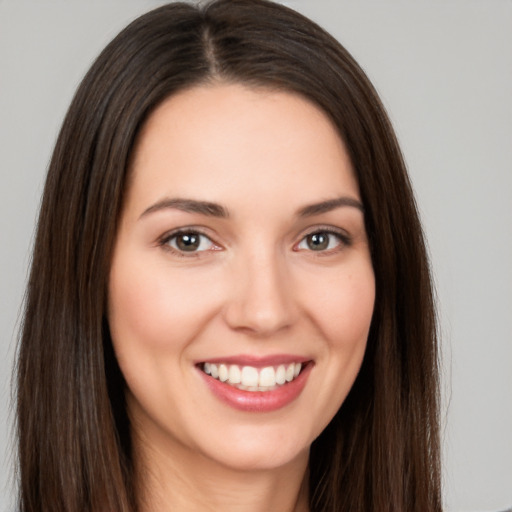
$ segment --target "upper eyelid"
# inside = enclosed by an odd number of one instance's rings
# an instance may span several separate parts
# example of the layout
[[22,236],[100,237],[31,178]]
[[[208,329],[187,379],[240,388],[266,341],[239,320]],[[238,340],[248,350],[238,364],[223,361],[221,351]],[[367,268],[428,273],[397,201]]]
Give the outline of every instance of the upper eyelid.
[[337,227],[328,225],[321,225],[317,226],[313,226],[305,230],[301,236],[300,241],[304,238],[312,234],[325,232],[335,234],[340,236],[344,238],[350,239],[351,237],[350,233],[346,230],[342,228]]
[[165,242],[176,236],[180,234],[195,233],[206,237],[214,243],[217,244],[212,236],[203,228],[195,226],[189,227],[182,227],[173,229],[166,232],[158,237],[158,242],[161,243]]

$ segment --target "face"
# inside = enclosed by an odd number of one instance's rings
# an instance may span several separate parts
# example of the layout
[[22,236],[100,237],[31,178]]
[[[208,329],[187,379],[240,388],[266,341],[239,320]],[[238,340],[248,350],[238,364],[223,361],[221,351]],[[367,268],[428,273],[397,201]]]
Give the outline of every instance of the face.
[[223,84],[199,86],[174,95],[157,108],[144,127],[135,148],[130,181],[116,241],[109,283],[109,321],[115,352],[126,381],[128,408],[136,435],[158,451],[178,450],[191,460],[198,457],[238,469],[271,469],[302,458],[344,401],[355,379],[363,358],[374,304],[375,286],[358,187],[345,147],[327,116],[315,106],[297,95]]

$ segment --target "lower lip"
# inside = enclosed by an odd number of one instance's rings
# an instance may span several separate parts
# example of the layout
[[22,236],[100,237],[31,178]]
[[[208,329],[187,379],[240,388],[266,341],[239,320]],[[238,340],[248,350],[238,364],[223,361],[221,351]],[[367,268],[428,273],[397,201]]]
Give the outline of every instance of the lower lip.
[[282,408],[294,401],[301,393],[306,383],[313,364],[310,363],[305,366],[300,374],[292,381],[270,391],[254,391],[254,392],[242,390],[222,382],[206,374],[200,368],[199,370],[206,383],[215,396],[225,403],[234,408],[242,411],[253,412],[271,412]]

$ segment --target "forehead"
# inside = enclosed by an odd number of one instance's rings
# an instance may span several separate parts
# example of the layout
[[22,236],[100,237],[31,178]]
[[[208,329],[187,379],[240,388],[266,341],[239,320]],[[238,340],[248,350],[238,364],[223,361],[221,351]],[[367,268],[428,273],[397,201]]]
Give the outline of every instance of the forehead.
[[129,195],[137,195],[141,201],[153,201],[164,195],[191,197],[208,200],[231,201],[258,196],[281,201],[285,196],[299,205],[312,199],[324,199],[348,193],[358,198],[358,187],[345,146],[327,115],[314,104],[294,93],[251,88],[236,84],[216,84],[199,86],[185,90],[167,99],[151,115],[139,135],[132,160],[132,177]]

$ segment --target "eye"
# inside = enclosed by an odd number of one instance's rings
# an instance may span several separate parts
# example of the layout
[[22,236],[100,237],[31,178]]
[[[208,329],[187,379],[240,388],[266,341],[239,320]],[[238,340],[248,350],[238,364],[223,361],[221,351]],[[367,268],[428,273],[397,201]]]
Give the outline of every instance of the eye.
[[297,246],[297,250],[304,250],[320,252],[334,250],[349,243],[348,237],[340,233],[328,230],[320,230],[309,234],[302,239]]
[[176,251],[183,253],[192,253],[206,251],[216,248],[216,247],[212,240],[207,236],[196,231],[181,231],[166,237],[161,244],[167,246]]

